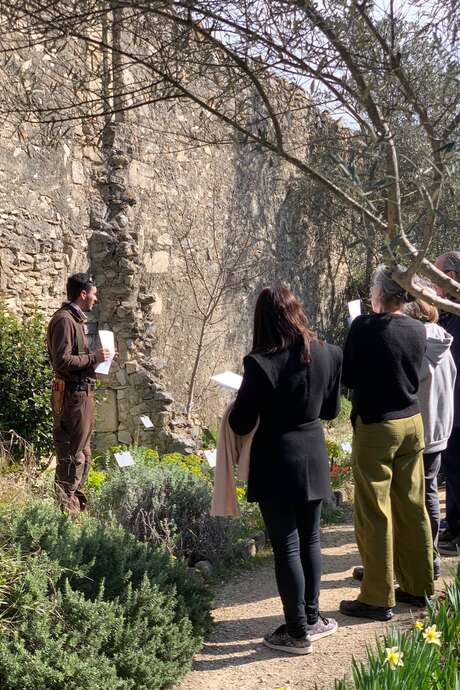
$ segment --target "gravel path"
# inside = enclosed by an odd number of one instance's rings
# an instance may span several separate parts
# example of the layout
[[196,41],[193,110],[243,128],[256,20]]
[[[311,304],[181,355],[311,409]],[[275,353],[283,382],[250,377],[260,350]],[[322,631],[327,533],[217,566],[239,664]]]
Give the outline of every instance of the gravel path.
[[[333,686],[333,680],[346,674],[350,669],[352,656],[360,658],[365,655],[366,644],[373,642],[375,635],[380,634],[390,625],[407,626],[420,614],[403,605],[397,607],[391,624],[346,618],[337,612],[340,600],[346,598],[354,599],[358,592],[358,585],[351,577],[352,568],[360,562],[351,523],[324,528],[322,538],[323,568],[321,599],[321,613],[336,617],[340,626],[337,634],[315,642],[313,653],[307,656],[290,656],[267,649],[260,643],[265,632],[274,630],[283,620],[274,578],[273,563],[271,556],[261,567],[241,574],[228,582],[216,596],[214,615],[216,627],[200,654],[196,657],[193,669],[175,690],[287,690],[314,690],[316,682],[320,690],[327,690]],[[458,559],[446,557],[443,561],[443,575],[447,576]],[[438,590],[442,589],[442,583],[438,581]]]

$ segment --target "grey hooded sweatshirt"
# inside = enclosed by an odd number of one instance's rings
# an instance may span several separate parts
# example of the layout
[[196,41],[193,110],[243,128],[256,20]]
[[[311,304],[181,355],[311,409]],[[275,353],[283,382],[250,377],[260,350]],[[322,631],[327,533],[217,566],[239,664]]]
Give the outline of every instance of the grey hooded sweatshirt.
[[452,429],[454,413],[454,387],[456,376],[456,367],[450,349],[453,340],[452,336],[439,325],[434,323],[425,323],[427,336],[426,350],[421,372],[418,396],[425,432],[425,454],[439,452],[445,449]]

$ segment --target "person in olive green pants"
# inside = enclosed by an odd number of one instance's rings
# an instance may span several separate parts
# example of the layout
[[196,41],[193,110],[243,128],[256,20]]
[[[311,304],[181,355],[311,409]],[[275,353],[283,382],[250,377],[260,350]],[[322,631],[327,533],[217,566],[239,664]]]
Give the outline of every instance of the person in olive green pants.
[[[340,611],[346,615],[386,621],[390,619],[396,601],[414,606],[425,606],[425,596],[433,594],[433,552],[430,523],[425,507],[423,466],[424,432],[417,393],[426,345],[426,332],[422,323],[402,313],[402,305],[412,299],[394,280],[388,267],[379,266],[374,273],[371,295],[374,314],[357,317],[352,323],[344,350],[342,382],[353,391],[352,423],[354,428],[352,457],[355,486],[355,533],[364,568],[364,574],[360,593],[356,600],[340,602]],[[395,574],[401,587],[394,589]]]
[[[411,417],[364,425],[359,417],[356,421],[353,448],[353,471],[356,489],[355,494],[355,529],[358,546],[364,566],[364,573],[359,601],[374,607],[393,608],[395,603],[394,572],[403,591],[422,597],[433,592],[432,537],[424,499],[424,477],[423,458],[424,436],[421,414]],[[420,554],[426,554],[426,558],[420,558]]]

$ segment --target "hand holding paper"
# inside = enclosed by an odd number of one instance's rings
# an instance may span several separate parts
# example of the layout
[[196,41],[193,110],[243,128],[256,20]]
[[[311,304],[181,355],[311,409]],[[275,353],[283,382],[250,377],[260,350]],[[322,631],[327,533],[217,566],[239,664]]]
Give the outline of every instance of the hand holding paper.
[[116,353],[115,351],[114,336],[113,332],[105,330],[100,330],[99,335],[102,347],[104,350],[108,350],[110,354],[109,358],[102,362],[95,368],[95,372],[101,374],[108,375],[111,365]]
[[349,302],[348,303],[348,309],[350,317],[350,324],[357,316],[361,315],[361,301],[360,299],[356,299]]

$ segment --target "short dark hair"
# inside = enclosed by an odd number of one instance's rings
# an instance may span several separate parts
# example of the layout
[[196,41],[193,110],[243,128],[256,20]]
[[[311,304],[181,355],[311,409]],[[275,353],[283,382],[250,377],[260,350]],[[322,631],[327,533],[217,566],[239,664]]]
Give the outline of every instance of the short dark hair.
[[95,286],[93,276],[87,273],[75,273],[68,278],[66,286],[67,298],[71,301],[78,299],[80,295],[83,290],[88,291],[90,288]]
[[307,318],[302,309],[301,305],[291,291],[285,286],[280,285],[272,287],[267,287],[262,290],[257,300],[254,316],[253,352],[273,353],[285,350],[292,345],[299,345],[301,349],[301,358],[303,362],[310,361],[310,341],[317,338],[309,327]]

